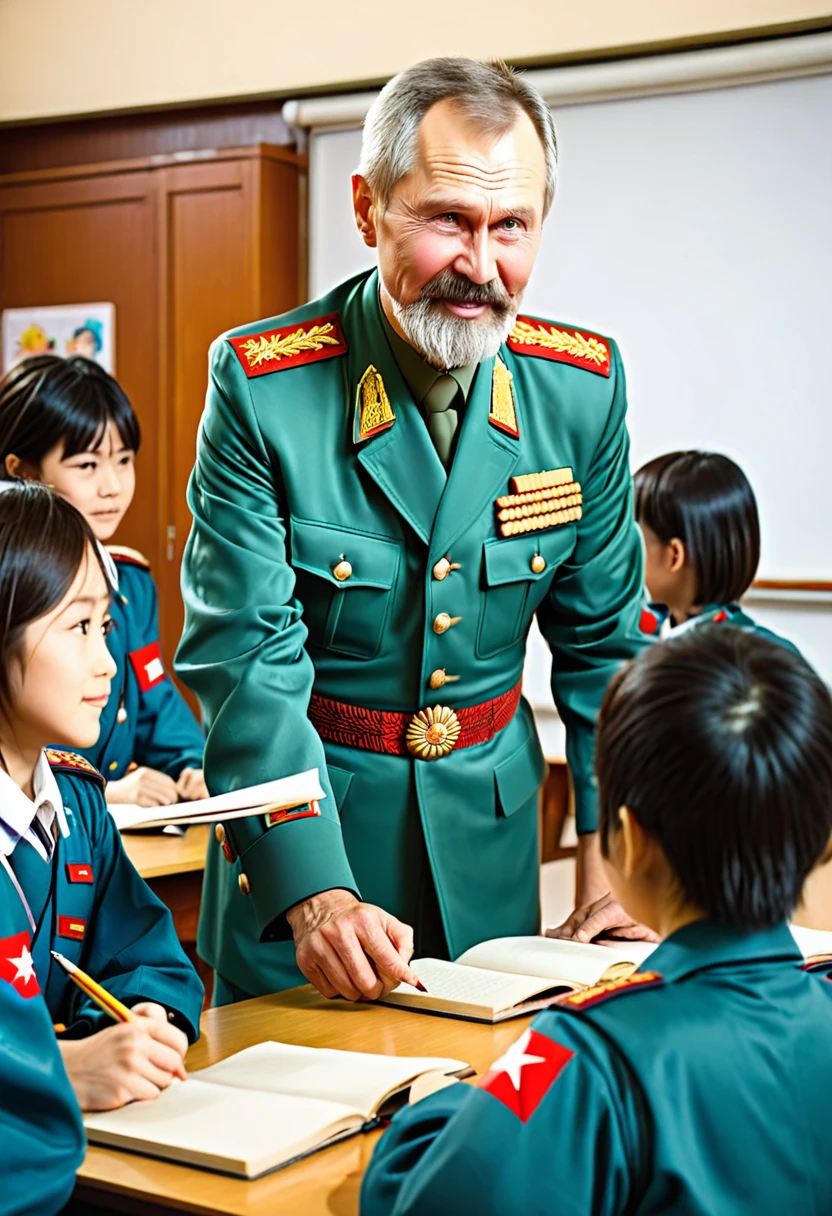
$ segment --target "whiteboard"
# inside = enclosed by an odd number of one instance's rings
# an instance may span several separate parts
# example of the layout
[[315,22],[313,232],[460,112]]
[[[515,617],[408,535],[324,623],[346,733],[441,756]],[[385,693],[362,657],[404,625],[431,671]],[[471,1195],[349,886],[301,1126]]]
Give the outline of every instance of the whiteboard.
[[[703,92],[578,105],[554,111],[560,146],[560,184],[523,310],[612,335],[620,344],[627,373],[633,467],[656,454],[677,448],[704,447],[728,453],[744,467],[757,492],[762,522],[761,578],[832,580],[832,75]],[[360,156],[360,130],[313,133],[310,143],[310,292],[313,297],[374,261],[353,227],[349,180]]]

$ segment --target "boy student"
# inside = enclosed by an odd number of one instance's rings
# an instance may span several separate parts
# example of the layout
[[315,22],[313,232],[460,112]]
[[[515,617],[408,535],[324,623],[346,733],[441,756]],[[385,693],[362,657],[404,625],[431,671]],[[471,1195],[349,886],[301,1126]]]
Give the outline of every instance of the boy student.
[[571,995],[541,1014],[475,1087],[453,1084],[398,1114],[374,1154],[362,1188],[362,1215],[420,1213],[478,1216],[568,1212],[591,1216],[728,1216],[832,1213],[829,1129],[832,1118],[832,983],[807,971],[787,925],[806,877],[829,843],[832,826],[832,698],[822,682],[797,654],[745,630],[721,626],[694,630],[650,648],[613,678],[598,720],[596,764],[600,798],[600,836],[610,886],[625,909],[664,938],[641,972]]

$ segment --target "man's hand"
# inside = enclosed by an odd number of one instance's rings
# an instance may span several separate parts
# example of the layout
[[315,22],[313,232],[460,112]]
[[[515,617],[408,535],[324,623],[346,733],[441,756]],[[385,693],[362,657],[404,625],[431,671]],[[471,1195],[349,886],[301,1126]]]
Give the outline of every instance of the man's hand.
[[578,836],[576,875],[576,908],[563,924],[546,930],[545,936],[587,942],[601,934],[632,940],[659,941],[659,937],[650,929],[634,921],[611,894],[603,865],[598,832]]
[[176,786],[179,798],[184,801],[192,801],[205,798],[209,796],[202,769],[198,769],[187,767],[180,774]]
[[120,780],[108,782],[105,789],[105,798],[108,803],[121,803],[136,804],[143,807],[167,806],[175,804],[179,798],[176,782],[164,773],[143,766],[136,768]]
[[85,1039],[59,1042],[61,1055],[82,1111],[112,1110],[132,1101],[156,1098],[176,1078],[185,1080],[184,1056],[188,1046],[185,1034],[169,1023],[166,1012],[160,1005],[145,1003],[134,1006],[132,1020],[109,1027]]
[[418,980],[407,964],[413,953],[413,930],[376,906],[360,902],[347,891],[336,889],[317,894],[290,909],[286,914],[294,935],[298,966],[307,979],[327,998],[342,996],[350,1000],[376,999],[402,982],[417,986]]
[[661,940],[654,931],[634,921],[624,910],[611,893],[608,892],[592,903],[579,907],[559,926],[546,929],[545,936],[589,943],[600,934],[617,938],[655,942]]

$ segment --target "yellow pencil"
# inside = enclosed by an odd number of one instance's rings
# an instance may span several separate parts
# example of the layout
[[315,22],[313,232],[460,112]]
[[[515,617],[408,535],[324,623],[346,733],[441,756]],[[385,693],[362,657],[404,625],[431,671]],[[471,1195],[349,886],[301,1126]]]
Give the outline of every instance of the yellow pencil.
[[52,956],[67,973],[76,985],[93,1000],[96,1004],[116,1021],[125,1022],[132,1020],[134,1016],[131,1010],[110,994],[100,985],[79,967],[56,951],[51,951]]

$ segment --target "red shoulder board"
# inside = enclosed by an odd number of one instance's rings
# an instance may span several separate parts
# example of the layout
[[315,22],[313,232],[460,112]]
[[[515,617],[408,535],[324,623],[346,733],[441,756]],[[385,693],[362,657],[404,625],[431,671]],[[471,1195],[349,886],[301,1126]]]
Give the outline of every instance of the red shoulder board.
[[658,616],[651,610],[646,607],[642,609],[640,617],[640,629],[643,633],[653,636],[659,634],[660,624]]
[[723,623],[730,620],[728,613],[723,609],[718,612],[712,619],[712,623]]
[[519,316],[507,341],[509,348],[516,354],[532,355],[553,361],[570,364],[606,377],[610,377],[611,359],[609,343],[604,338],[592,333],[564,327],[530,317]]
[[47,748],[45,754],[48,762],[53,771],[76,773],[94,779],[104,786],[105,780],[101,773],[84,757],[73,752],[59,749]]
[[246,335],[228,339],[249,378],[346,354],[348,348],[340,324],[339,314],[333,313],[325,316],[252,335]]
[[583,1009],[617,996],[643,988],[661,986],[665,981],[659,973],[647,971],[634,973],[628,977],[599,983],[559,998],[556,1004],[574,1008]]
[[137,566],[150,571],[150,563],[146,557],[138,550],[124,546],[112,545],[106,547],[108,552],[115,562]]

